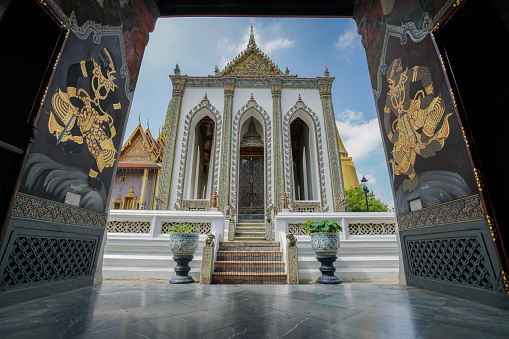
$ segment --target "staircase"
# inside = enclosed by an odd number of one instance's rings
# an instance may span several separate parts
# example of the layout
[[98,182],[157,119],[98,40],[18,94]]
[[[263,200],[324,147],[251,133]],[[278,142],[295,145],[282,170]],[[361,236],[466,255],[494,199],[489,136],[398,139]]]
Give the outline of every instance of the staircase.
[[217,253],[217,259],[214,266],[214,271],[212,277],[212,283],[219,284],[286,284],[286,276],[282,253],[279,248],[279,242],[254,241],[246,241],[222,242]]
[[234,240],[239,241],[265,241],[265,216],[263,208],[256,209],[248,208],[242,208],[238,210],[237,218],[237,222],[234,236]]

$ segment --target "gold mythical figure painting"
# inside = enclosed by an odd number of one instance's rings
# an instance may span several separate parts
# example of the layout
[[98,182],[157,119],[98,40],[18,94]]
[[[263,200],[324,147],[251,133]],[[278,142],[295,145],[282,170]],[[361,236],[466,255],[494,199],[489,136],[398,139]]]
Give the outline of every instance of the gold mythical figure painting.
[[[101,191],[102,183],[97,177],[105,168],[113,166],[116,158],[116,151],[112,139],[116,134],[120,125],[121,107],[114,75],[117,69],[116,60],[107,48],[103,48],[99,54],[99,63],[94,60],[84,61],[70,65],[67,73],[66,92],[59,89],[52,95],[50,116],[48,123],[49,132],[56,138],[56,144],[64,143],[63,150],[65,154],[76,153],[82,153],[84,143],[95,160],[88,173],[88,185],[95,190]],[[77,87],[79,78],[88,78],[89,90]],[[106,111],[111,105],[114,112],[114,118]]]
[[[408,177],[403,181],[403,191],[410,192],[418,186],[418,177],[414,168],[417,156],[428,158],[435,156],[438,151],[442,150],[445,142],[449,135],[449,118],[452,113],[445,114],[445,103],[441,96],[435,94],[430,72],[426,66],[416,66],[403,69],[400,57],[396,58],[390,65],[386,73],[388,84],[388,91],[384,111],[384,124],[385,132],[393,146],[391,152],[393,159],[390,160],[394,175],[404,175]],[[424,89],[419,89],[412,97],[411,88],[412,84]]]

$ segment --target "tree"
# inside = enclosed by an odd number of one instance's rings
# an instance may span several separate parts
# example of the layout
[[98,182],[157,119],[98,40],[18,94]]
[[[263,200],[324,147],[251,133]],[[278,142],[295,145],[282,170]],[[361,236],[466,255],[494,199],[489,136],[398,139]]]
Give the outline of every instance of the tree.
[[[348,198],[347,212],[367,212],[365,194],[361,186],[355,186],[344,192]],[[368,197],[370,212],[388,212],[388,204],[381,201],[372,197],[372,192],[370,195],[368,192]]]

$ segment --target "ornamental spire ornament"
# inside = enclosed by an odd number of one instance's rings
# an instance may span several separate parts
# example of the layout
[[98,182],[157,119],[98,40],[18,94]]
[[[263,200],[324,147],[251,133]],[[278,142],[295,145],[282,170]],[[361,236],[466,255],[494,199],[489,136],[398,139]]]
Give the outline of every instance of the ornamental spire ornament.
[[174,70],[174,74],[177,75],[181,75],[181,71],[177,62],[175,69]]
[[257,47],[254,36],[253,21],[252,19],[251,22],[251,29],[249,41],[248,46],[248,48],[253,49],[257,48]]
[[331,72],[329,72],[327,67],[325,67],[324,75],[322,76],[327,77],[329,77],[330,73]]

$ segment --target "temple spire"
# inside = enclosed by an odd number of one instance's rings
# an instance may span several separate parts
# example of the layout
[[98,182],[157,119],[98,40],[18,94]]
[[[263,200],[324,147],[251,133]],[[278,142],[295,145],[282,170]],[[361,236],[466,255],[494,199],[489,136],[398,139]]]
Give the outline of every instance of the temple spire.
[[257,47],[254,36],[253,21],[252,19],[251,22],[251,29],[249,41],[248,46],[248,48],[253,49],[255,49]]

